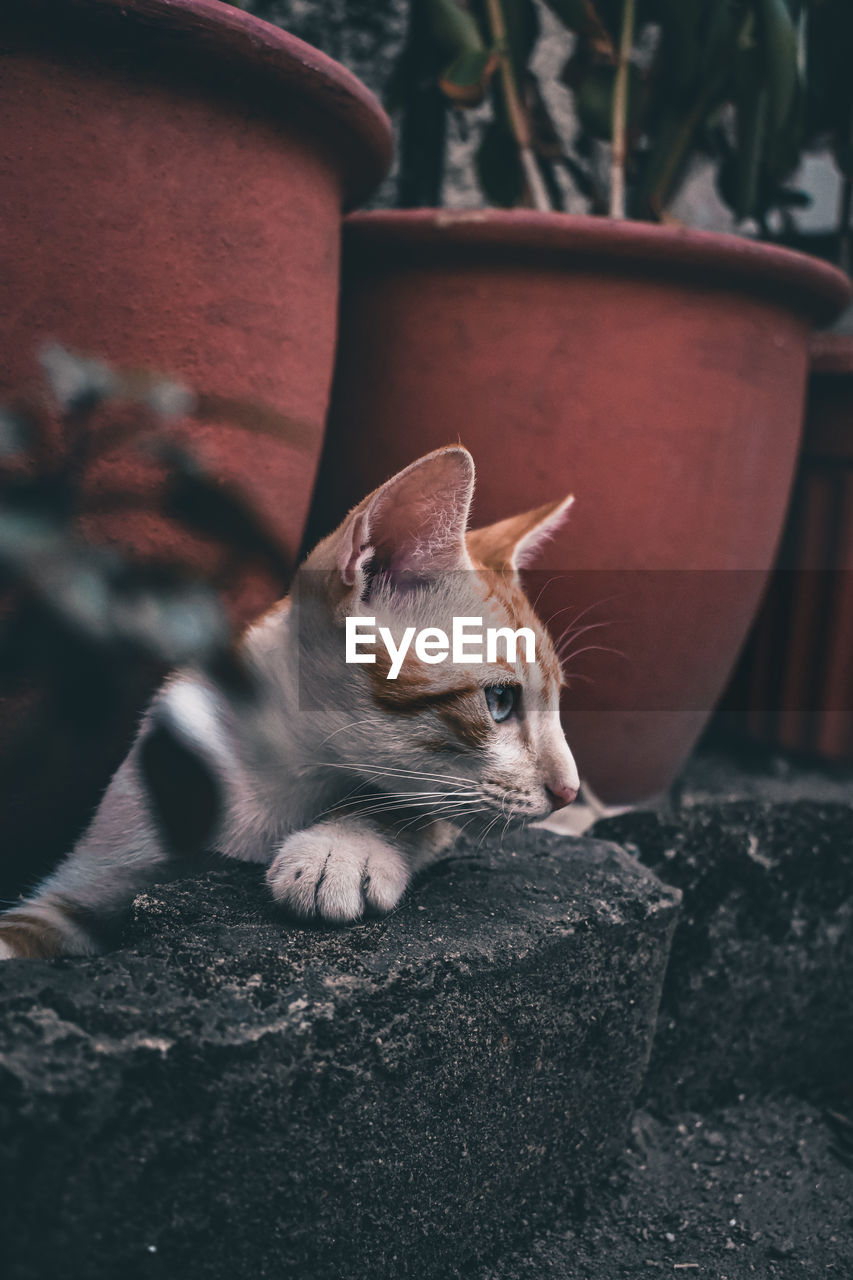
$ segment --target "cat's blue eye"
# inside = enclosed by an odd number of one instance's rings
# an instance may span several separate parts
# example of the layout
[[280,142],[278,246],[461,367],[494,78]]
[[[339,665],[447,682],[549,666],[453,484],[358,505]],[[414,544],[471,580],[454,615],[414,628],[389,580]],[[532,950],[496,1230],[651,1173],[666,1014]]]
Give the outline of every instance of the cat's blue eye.
[[508,719],[516,708],[518,699],[518,688],[513,685],[494,685],[486,687],[484,691],[486,701],[490,714],[495,722],[500,723]]

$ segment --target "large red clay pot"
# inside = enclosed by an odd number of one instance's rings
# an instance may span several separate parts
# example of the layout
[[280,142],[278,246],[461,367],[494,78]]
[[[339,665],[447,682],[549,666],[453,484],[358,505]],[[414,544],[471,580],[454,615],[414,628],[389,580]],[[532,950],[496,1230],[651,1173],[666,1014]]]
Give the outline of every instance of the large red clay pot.
[[[18,393],[38,377],[37,350],[49,339],[123,365],[173,374],[201,392],[249,401],[283,417],[281,435],[256,433],[221,421],[184,423],[191,445],[219,478],[243,489],[291,557],[298,551],[322,442],[334,358],[342,213],[367,197],[390,165],[391,137],[387,118],[370,92],[345,69],[301,41],[218,0],[13,0],[0,6],[0,111],[5,122],[0,150],[0,399]],[[134,687],[115,725],[61,758],[47,748],[39,770],[6,770],[0,798],[0,840],[10,884],[30,880],[84,819],[122,753],[144,690]],[[187,538],[174,524],[130,510],[88,518],[86,533],[150,557],[179,557],[195,569],[205,569],[211,548]],[[152,466],[139,454],[124,450],[94,474],[94,493],[120,483],[144,495],[152,490]],[[242,579],[229,600],[237,621],[258,612],[283,586],[261,575]],[[31,689],[0,709],[0,760],[15,763],[20,722],[31,703]]]
[[823,334],[813,340],[805,431],[794,492],[776,568],[747,646],[725,701],[726,720],[767,745],[812,754],[843,765],[853,762],[853,335]]
[[799,443],[810,333],[815,320],[832,317],[849,295],[845,277],[813,259],[735,238],[629,223],[530,212],[412,212],[354,215],[346,225],[338,362],[326,445],[311,523],[312,536],[334,523],[347,507],[388,474],[430,448],[459,439],[472,449],[478,469],[475,522],[489,522],[573,491],[577,503],[564,532],[543,552],[532,590],[557,635],[569,625],[609,624],[568,639],[570,650],[602,645],[572,658],[563,721],[583,775],[602,798],[615,803],[642,800],[670,784],[720,694],[752,617],[776,549]]
[[[388,169],[391,141],[388,120],[370,92],[345,69],[293,36],[215,0],[18,0],[0,10],[3,73],[0,79],[0,110],[6,123],[0,153],[0,267],[4,299],[0,317],[0,395],[18,391],[34,377],[38,349],[48,338],[116,362],[176,375],[198,390],[252,401],[292,418],[295,429],[261,439],[219,422],[195,426],[191,441],[218,475],[242,487],[291,553],[299,546],[321,446],[334,355],[341,213],[366,197]],[[120,536],[143,551],[169,553],[168,537],[142,523],[102,521],[91,529],[98,536]],[[251,595],[238,605],[243,616],[265,603]]]

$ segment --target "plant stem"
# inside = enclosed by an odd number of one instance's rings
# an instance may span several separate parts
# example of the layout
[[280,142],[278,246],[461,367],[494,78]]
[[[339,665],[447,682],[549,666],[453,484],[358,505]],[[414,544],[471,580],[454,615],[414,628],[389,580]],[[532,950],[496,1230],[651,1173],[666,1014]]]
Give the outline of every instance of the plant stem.
[[511,129],[518,148],[520,162],[533,207],[540,211],[551,211],[552,205],[532,147],[532,136],[528,116],[518,91],[507,36],[506,26],[501,0],[486,0],[488,18],[496,51],[500,60],[502,87]]
[[612,124],[611,181],[609,214],[611,218],[622,219],[626,218],[625,173],[627,154],[627,129],[630,56],[633,48],[635,13],[635,0],[624,0],[618,64],[612,104]]

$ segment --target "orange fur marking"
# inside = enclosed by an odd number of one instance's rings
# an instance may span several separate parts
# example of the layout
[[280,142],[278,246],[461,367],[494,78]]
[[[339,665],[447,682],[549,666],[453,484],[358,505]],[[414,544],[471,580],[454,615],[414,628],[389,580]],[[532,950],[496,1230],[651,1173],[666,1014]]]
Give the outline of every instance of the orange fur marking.
[[65,950],[65,943],[60,931],[40,916],[21,912],[16,912],[0,922],[0,939],[9,946],[17,957],[32,959],[50,959],[62,955]]

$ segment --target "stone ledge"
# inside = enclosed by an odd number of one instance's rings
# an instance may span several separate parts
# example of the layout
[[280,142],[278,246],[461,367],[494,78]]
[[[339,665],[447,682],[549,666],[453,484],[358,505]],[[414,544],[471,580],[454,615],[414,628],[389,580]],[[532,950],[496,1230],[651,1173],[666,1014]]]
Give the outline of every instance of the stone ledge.
[[3,1186],[1,1236],[8,1280],[229,1276],[441,1277],[466,1259],[493,1254],[558,1210],[620,1150],[646,1064],[678,897],[615,845],[531,831],[480,857],[470,845],[427,875],[393,916],[348,930],[306,930],[275,919],[256,868],[235,867],[157,890],[139,899],[122,948],[97,960],[9,963],[0,970],[0,1164]]
[[787,804],[745,801],[736,803],[700,805],[669,818],[661,814],[637,812],[597,823],[594,834],[631,845],[651,869],[684,892],[683,912],[674,939],[646,1091],[651,1102],[671,1110],[729,1104],[741,1094],[769,1091],[796,1091],[818,1096],[849,1095],[853,1040],[853,805],[804,801]]

